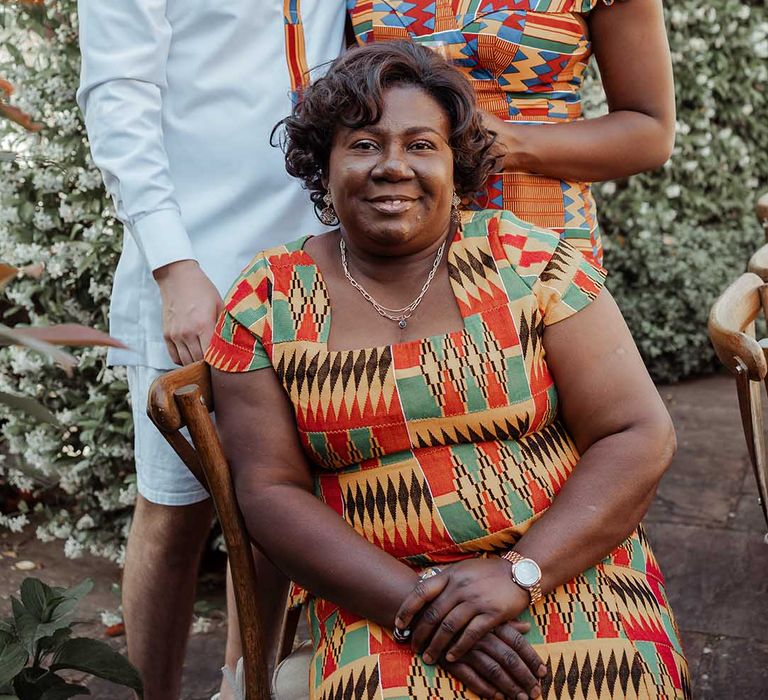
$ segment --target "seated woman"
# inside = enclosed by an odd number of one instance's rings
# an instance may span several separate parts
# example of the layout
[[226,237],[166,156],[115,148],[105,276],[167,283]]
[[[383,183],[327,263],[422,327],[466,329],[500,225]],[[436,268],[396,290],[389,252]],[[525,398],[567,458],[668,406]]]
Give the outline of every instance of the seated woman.
[[[307,90],[285,125],[287,170],[304,181],[324,221],[338,221],[338,230],[260,253],[234,283],[206,358],[213,368],[219,427],[249,533],[274,563],[309,593],[308,618],[314,651],[309,697],[377,699],[572,698],[684,698],[690,695],[686,663],[657,563],[638,525],[675,450],[673,427],[611,295],[603,288],[604,272],[556,234],[524,223],[507,211],[457,212],[458,197],[471,197],[493,170],[493,137],[483,128],[469,83],[435,54],[414,44],[394,42],[349,51]],[[524,637],[517,620],[530,626]]]

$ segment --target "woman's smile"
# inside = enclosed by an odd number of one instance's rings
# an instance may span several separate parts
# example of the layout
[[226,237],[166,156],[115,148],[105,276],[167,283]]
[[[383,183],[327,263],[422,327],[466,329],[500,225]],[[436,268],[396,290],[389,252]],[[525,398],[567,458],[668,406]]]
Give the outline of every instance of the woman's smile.
[[368,203],[377,211],[385,215],[394,216],[402,214],[408,211],[415,205],[417,198],[403,196],[401,195],[381,195],[376,197],[367,199]]

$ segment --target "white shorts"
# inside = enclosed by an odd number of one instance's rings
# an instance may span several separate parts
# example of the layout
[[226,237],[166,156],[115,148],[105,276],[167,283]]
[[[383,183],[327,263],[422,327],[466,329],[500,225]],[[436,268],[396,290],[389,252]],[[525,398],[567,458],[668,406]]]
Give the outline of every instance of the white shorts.
[[[208,493],[188,469],[146,414],[147,399],[150,386],[155,379],[168,371],[144,366],[127,366],[128,385],[131,397],[135,436],[134,442],[138,492],[147,500],[158,505],[177,506],[190,505],[208,498]],[[183,434],[188,438],[188,433],[184,429]]]

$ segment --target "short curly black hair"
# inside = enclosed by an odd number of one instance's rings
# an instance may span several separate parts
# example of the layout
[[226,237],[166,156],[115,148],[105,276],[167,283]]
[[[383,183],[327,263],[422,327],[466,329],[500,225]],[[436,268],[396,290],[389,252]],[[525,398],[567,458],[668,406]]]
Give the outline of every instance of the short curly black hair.
[[492,152],[496,136],[483,126],[472,87],[464,77],[433,51],[408,41],[394,41],[353,48],[333,62],[325,75],[314,82],[303,92],[291,115],[277,125],[286,127],[282,142],[288,174],[302,180],[317,211],[327,190],[322,181],[326,177],[335,130],[341,125],[353,129],[377,123],[383,112],[383,93],[393,85],[410,85],[422,89],[442,106],[449,118],[451,131],[449,142],[454,154],[454,183],[457,193],[464,197],[471,197],[480,190],[488,176],[494,171],[496,160]]

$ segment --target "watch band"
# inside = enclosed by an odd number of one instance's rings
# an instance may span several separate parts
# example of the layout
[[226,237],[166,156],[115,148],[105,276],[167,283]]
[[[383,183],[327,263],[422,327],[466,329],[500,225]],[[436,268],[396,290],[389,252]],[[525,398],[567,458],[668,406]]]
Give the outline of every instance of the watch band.
[[513,566],[512,573],[512,577],[515,582],[530,593],[531,604],[537,603],[543,596],[539,580],[530,586],[526,586],[520,583],[514,576],[514,566],[525,559],[530,559],[529,557],[525,557],[513,550],[509,550],[500,557],[510,562]]

